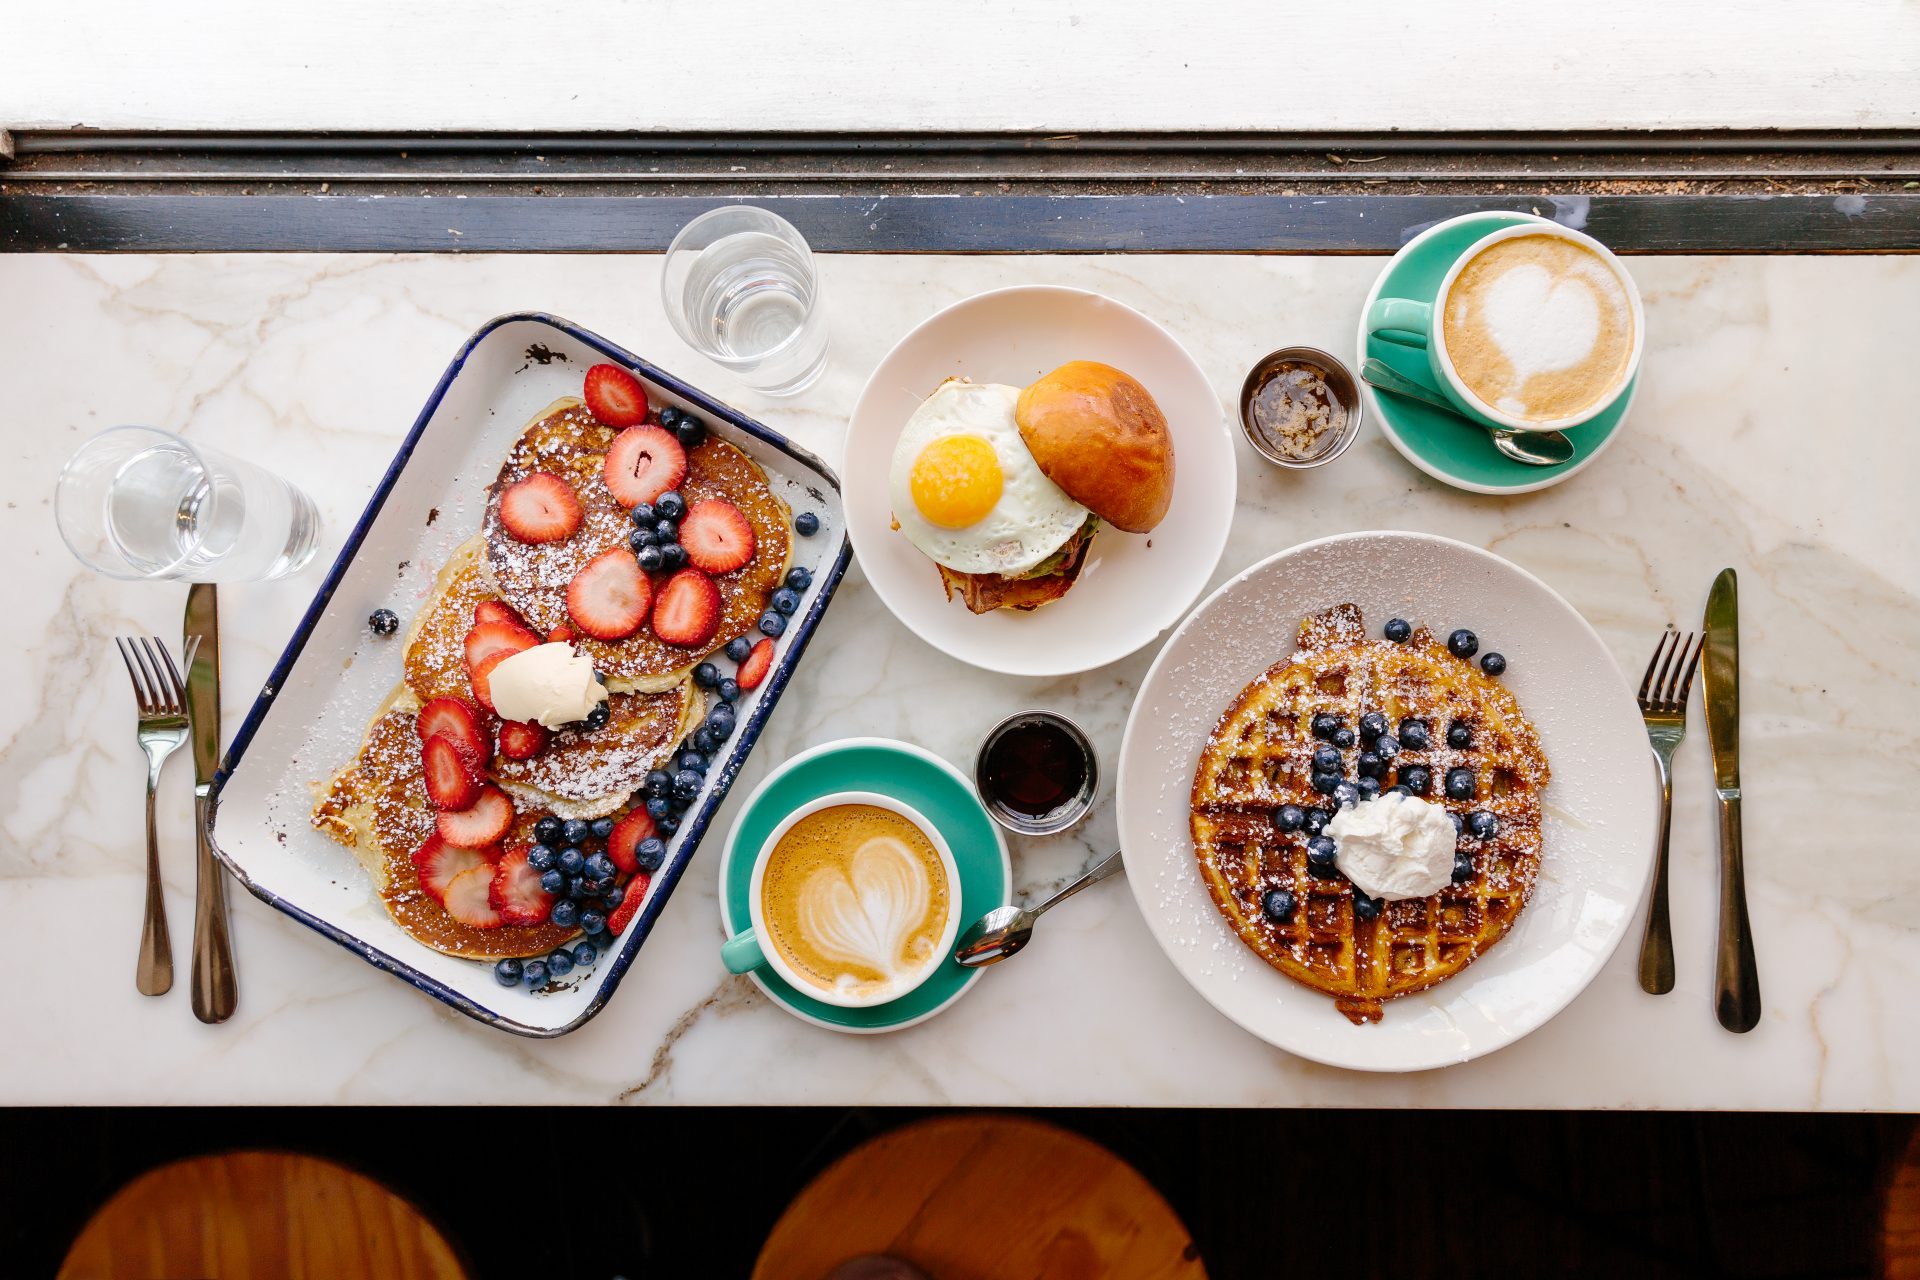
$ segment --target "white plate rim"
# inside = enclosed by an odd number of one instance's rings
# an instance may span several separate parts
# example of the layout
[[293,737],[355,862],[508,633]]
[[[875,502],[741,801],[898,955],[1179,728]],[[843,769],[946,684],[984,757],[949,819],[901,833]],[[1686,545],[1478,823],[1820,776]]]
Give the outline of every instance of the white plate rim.
[[[1582,973],[1551,998],[1537,1005],[1527,1025],[1505,1027],[1503,1035],[1459,1053],[1397,1063],[1373,1063],[1312,1052],[1240,1017],[1215,999],[1207,984],[1188,971],[1164,933],[1169,925],[1140,876],[1128,875],[1129,884],[1152,937],[1175,969],[1215,1010],[1252,1035],[1295,1056],[1334,1068],[1386,1074],[1422,1071],[1464,1063],[1513,1044],[1554,1019],[1582,994],[1608,963],[1638,917],[1653,870],[1653,845],[1656,811],[1649,754],[1648,788],[1643,800],[1644,853],[1633,909],[1622,914],[1610,938],[1586,953],[1590,959]],[[1573,620],[1619,682],[1620,697],[1630,700],[1630,685],[1603,639],[1583,615],[1540,577],[1489,550],[1440,535],[1404,530],[1362,530],[1306,540],[1256,561],[1224,582],[1195,607],[1162,648],[1142,680],[1128,716],[1117,761],[1115,806],[1120,847],[1128,848],[1132,826],[1127,781],[1134,771],[1133,760],[1147,730],[1138,723],[1138,712],[1184,633],[1202,622],[1217,602],[1277,561],[1332,545],[1386,538],[1412,539],[1495,564],[1542,591]],[[1471,967],[1448,982],[1472,982],[1475,976]],[[1302,997],[1322,1002],[1326,998],[1300,986]],[[1243,945],[1222,922],[1220,927],[1235,945]],[[1632,836],[1635,825],[1630,821],[1622,825]],[[1190,840],[1181,851],[1192,858]]]

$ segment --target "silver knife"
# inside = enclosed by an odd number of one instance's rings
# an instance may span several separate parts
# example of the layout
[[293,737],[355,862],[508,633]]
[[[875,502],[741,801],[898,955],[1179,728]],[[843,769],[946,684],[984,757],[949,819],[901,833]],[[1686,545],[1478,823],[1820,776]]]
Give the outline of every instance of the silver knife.
[[1745,893],[1741,827],[1741,793],[1739,773],[1739,654],[1736,572],[1727,567],[1715,578],[1704,617],[1704,707],[1711,745],[1719,810],[1720,882],[1719,926],[1716,950],[1715,1011],[1721,1026],[1743,1034],[1757,1025],[1761,1012],[1761,995]]
[[217,591],[214,584],[198,583],[191,586],[185,616],[185,638],[200,640],[187,676],[187,695],[191,724],[191,740],[196,776],[195,824],[197,849],[197,884],[191,982],[193,1011],[203,1023],[219,1023],[231,1016],[238,1001],[228,923],[224,869],[213,853],[209,833],[211,787],[220,763],[221,743]]

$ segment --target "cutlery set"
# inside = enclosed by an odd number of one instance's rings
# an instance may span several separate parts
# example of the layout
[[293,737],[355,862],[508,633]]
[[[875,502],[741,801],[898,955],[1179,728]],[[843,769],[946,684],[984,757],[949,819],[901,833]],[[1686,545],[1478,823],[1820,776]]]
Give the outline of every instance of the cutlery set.
[[1761,1011],[1760,987],[1745,894],[1739,767],[1739,647],[1736,573],[1730,567],[1717,575],[1710,592],[1700,637],[1670,629],[1658,641],[1636,695],[1662,781],[1662,802],[1654,876],[1638,969],[1639,985],[1650,994],[1664,994],[1674,989],[1675,971],[1668,902],[1668,860],[1672,797],[1671,767],[1674,753],[1685,734],[1688,702],[1696,670],[1704,665],[1703,705],[1710,742],[1718,810],[1720,886],[1714,1001],[1716,1017],[1725,1029],[1742,1034],[1757,1025]]

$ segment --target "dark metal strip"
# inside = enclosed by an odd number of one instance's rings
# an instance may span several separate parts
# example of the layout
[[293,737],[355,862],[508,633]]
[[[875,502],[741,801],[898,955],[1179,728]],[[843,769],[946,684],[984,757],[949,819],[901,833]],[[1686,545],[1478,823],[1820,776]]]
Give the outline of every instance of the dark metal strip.
[[1532,211],[1589,231],[1625,253],[1920,252],[1920,194],[1503,197],[1471,195],[1226,196],[840,195],[727,198],[676,196],[444,196],[24,195],[0,195],[0,251],[149,252],[286,251],[403,252],[652,252],[664,249],[677,229],[700,212],[730,202],[770,207],[795,224],[817,250],[838,252],[1065,253],[1137,252],[1390,253],[1428,224],[1483,208]]

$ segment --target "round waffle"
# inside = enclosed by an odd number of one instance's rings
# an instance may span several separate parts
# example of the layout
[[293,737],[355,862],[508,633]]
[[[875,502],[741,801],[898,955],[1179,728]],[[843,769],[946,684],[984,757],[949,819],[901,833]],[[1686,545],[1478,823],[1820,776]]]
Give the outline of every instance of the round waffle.
[[[1550,773],[1537,734],[1508,690],[1450,652],[1422,627],[1404,645],[1367,637],[1359,609],[1348,603],[1307,618],[1300,627],[1299,651],[1247,686],[1223,715],[1203,749],[1192,792],[1191,827],[1200,868],[1216,905],[1243,940],[1279,971],[1334,998],[1336,1008],[1356,1024],[1379,1021],[1384,1000],[1427,988],[1458,972],[1508,932],[1531,894],[1540,861],[1541,793]],[[1394,732],[1406,717],[1425,721],[1431,736],[1427,749],[1402,748],[1380,782],[1393,786],[1412,765],[1426,766],[1434,782],[1424,798],[1460,815],[1487,809],[1499,822],[1491,839],[1460,835],[1458,847],[1472,858],[1472,875],[1426,898],[1384,903],[1373,920],[1355,915],[1353,886],[1336,871],[1317,878],[1307,867],[1305,830],[1281,832],[1274,817],[1282,805],[1333,810],[1334,800],[1311,787],[1311,756],[1323,743],[1310,731],[1314,715],[1331,712],[1351,728],[1373,710],[1384,714]],[[1470,800],[1449,800],[1442,785],[1449,769],[1471,768],[1476,792]],[[1266,916],[1261,899],[1273,888],[1292,892],[1296,908],[1284,922]],[[1458,750],[1447,746],[1447,730],[1458,722],[1470,727],[1472,745]],[[1354,781],[1360,746],[1342,753],[1343,775]]]

